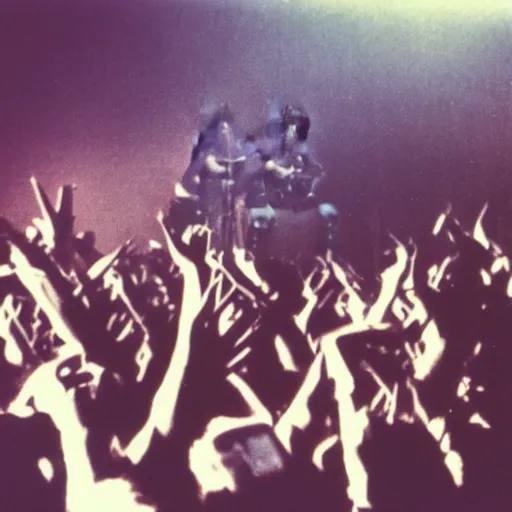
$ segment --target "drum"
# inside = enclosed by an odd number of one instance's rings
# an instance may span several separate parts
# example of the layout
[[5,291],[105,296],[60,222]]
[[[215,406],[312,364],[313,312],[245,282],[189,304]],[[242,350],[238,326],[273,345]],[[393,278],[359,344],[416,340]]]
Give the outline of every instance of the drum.
[[[317,209],[313,208],[309,210],[298,212],[287,210],[275,210],[276,216],[275,226],[270,232],[262,249],[262,254],[268,257],[281,258],[293,262],[301,263],[310,260],[316,256],[324,241],[325,236],[323,223]],[[237,239],[237,247],[246,247],[247,237],[249,226],[249,213],[242,198],[238,199],[235,205],[236,213]]]

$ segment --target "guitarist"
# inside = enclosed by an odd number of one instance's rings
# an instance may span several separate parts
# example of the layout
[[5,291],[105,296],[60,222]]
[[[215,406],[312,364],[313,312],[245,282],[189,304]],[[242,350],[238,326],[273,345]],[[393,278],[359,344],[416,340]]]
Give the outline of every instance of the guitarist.
[[255,253],[260,251],[263,239],[275,225],[275,209],[284,209],[298,212],[316,208],[321,216],[325,227],[326,249],[334,249],[338,227],[338,213],[334,206],[326,203],[320,204],[316,198],[317,190],[324,176],[323,168],[310,153],[307,142],[310,125],[310,119],[303,109],[288,105],[281,111],[279,122],[272,120],[268,122],[263,136],[259,139],[248,137],[246,141],[246,174],[249,180],[246,202],[249,212],[250,223],[249,232],[249,250]]

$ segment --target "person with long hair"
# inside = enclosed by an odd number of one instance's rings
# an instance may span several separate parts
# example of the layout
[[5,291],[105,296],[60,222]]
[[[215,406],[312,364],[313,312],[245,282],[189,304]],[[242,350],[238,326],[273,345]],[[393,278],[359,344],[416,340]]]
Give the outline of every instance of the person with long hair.
[[191,153],[191,161],[181,181],[176,186],[175,192],[178,199],[185,200],[192,200],[196,216],[185,221],[186,226],[200,221],[208,226],[212,231],[212,244],[221,250],[232,244],[234,225],[234,185],[244,160],[237,140],[233,130],[233,116],[228,106],[224,105],[211,115],[200,131]]
[[248,179],[246,204],[249,210],[250,226],[248,236],[248,248],[255,254],[260,252],[263,241],[275,224],[275,208],[300,212],[317,208],[324,226],[323,249],[332,250],[336,247],[339,215],[335,207],[328,203],[321,203],[317,198],[318,189],[325,175],[322,165],[312,155],[308,146],[308,139],[311,123],[309,116],[304,109],[290,104],[280,109],[279,114],[272,113],[260,137],[250,136],[246,138],[248,151],[247,157],[257,161],[252,165],[257,169],[248,174]]

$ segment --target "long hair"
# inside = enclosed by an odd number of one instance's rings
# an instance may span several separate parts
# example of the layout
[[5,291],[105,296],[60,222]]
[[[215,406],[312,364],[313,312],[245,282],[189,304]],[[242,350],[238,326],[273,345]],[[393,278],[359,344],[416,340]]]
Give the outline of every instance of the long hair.
[[219,133],[220,127],[222,123],[227,123],[231,126],[235,120],[232,112],[227,104],[224,104],[214,111],[203,123],[196,146],[193,152],[196,156],[200,151],[221,150],[220,146]]
[[233,114],[231,110],[227,104],[223,104],[213,112],[208,118],[202,129],[203,132],[209,131],[216,130],[222,122],[226,122],[230,124],[234,123],[234,118]]

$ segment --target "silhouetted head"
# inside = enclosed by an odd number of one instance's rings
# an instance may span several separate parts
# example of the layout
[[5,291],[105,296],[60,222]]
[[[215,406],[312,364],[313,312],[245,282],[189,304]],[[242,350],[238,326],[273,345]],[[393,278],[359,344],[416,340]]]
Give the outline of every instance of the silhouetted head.
[[272,293],[277,292],[279,295],[277,302],[288,314],[296,314],[303,308],[305,301],[303,294],[304,283],[300,274],[295,265],[278,259],[269,259],[267,260],[257,261],[256,265],[258,273],[260,274],[264,281],[268,283]]
[[198,138],[197,150],[207,151],[213,149],[225,153],[231,153],[236,143],[232,127],[234,120],[233,114],[227,105],[224,104],[211,115],[206,122]]
[[203,123],[201,130],[203,131],[216,130],[221,123],[225,122],[231,125],[234,121],[234,117],[231,110],[227,104],[223,103],[220,107],[216,108],[213,112],[209,114]]
[[94,232],[92,231],[84,231],[86,232],[81,232],[76,235],[76,240],[80,245],[82,247],[85,249],[91,250],[95,247],[96,241],[96,236]]

